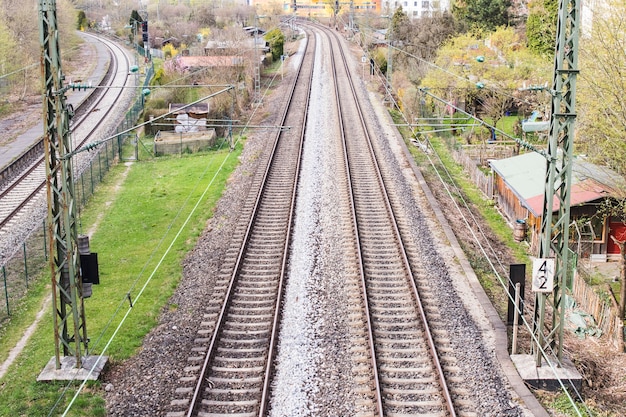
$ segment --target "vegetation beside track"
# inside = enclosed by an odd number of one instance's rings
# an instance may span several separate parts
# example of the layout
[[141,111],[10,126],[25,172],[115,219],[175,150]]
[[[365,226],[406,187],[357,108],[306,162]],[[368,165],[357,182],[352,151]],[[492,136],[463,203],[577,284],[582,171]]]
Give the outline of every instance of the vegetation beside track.
[[[140,161],[130,164],[119,164],[112,169],[81,213],[79,234],[91,234],[90,243],[91,251],[98,253],[101,284],[93,287],[93,296],[85,300],[86,318],[91,354],[105,354],[113,362],[119,362],[132,356],[140,348],[143,338],[154,326],[181,278],[182,272],[181,261],[195,245],[222,194],[229,176],[237,165],[242,146],[238,145],[232,153],[226,144],[223,149],[197,154],[188,154],[144,160],[145,154],[140,154]],[[72,399],[79,384],[62,382],[44,383],[35,380],[54,353],[52,310],[51,306],[19,357],[0,381],[0,416],[41,416],[62,414]],[[36,291],[31,291],[24,303],[28,307],[15,314],[5,331],[5,335],[14,335],[0,340],[0,350],[7,353],[31,323],[50,291],[45,279],[39,279]],[[86,385],[68,412],[69,416],[105,416],[106,410],[99,381]],[[119,326],[130,307],[127,293],[134,302],[125,322]],[[108,349],[104,349],[119,325],[118,331]],[[49,276],[49,270],[43,270],[41,276]]]
[[[494,205],[468,178],[462,167],[456,163],[450,154],[445,137],[431,135],[427,143],[432,152],[428,156],[408,140],[411,136],[409,129],[405,128],[401,132],[414,159],[418,165],[426,181],[433,191],[446,213],[457,213],[456,209],[449,201],[455,201],[461,208],[465,199],[486,234],[495,237],[490,241],[502,258],[501,261],[508,262],[503,256],[508,253],[509,261],[527,263],[527,271],[530,267],[530,256],[527,245],[515,241],[510,227]],[[468,233],[455,230],[459,242],[482,286],[503,321],[506,320],[507,308],[507,297],[506,292],[483,253],[471,244],[470,240],[462,237]],[[593,399],[586,401],[584,405],[577,402],[577,410],[573,407],[565,392],[534,391],[537,398],[550,414],[566,417],[587,417],[592,414],[598,417],[611,417],[619,415],[609,411],[602,411],[603,406],[595,403]],[[437,196],[437,190],[442,189],[442,182],[452,190],[452,198]],[[402,123],[398,115],[392,112],[392,116],[397,123]],[[448,218],[453,229],[455,222],[450,218],[456,215],[452,214]],[[503,130],[513,129],[513,123],[509,123]]]

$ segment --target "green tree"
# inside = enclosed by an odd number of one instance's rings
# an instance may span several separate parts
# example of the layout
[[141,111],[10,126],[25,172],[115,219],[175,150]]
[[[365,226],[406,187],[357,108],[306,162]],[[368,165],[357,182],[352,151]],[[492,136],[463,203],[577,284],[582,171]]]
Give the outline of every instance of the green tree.
[[89,22],[84,11],[82,10],[81,9],[78,13],[77,20],[77,30],[84,30],[89,26]]
[[529,2],[529,13],[526,24],[526,30],[527,44],[528,48],[535,52],[543,54],[553,54],[555,46],[557,22],[558,0],[537,0]]
[[[0,74],[2,83],[11,87],[12,93],[17,93],[18,86],[21,86],[21,80],[22,74],[16,73],[12,75],[5,75],[11,73],[18,68],[18,63],[23,62],[18,57],[19,50],[16,43],[12,37],[10,32],[4,23],[0,21]],[[8,89],[2,88],[3,100],[9,100]],[[0,111],[4,110],[4,106],[0,106]]]
[[544,108],[548,100],[548,95],[530,95],[518,91],[525,84],[544,84],[549,78],[550,62],[525,48],[519,34],[511,28],[500,28],[485,38],[467,33],[450,39],[440,50],[432,66],[422,81],[421,87],[427,88],[435,95],[465,107],[468,112],[490,118],[494,122],[501,118],[505,112],[514,106],[519,108],[525,103],[529,109]]
[[381,73],[386,73],[387,67],[387,47],[379,47],[371,51],[370,57],[374,62],[375,67],[380,69]]
[[14,58],[18,57],[15,39],[12,36],[10,31],[4,22],[0,21],[0,61],[4,69],[3,73],[7,73],[12,71],[18,61]]
[[135,22],[139,22],[139,23],[143,21],[143,19],[137,10],[132,10],[131,15],[129,21],[129,25],[133,25],[137,23]]
[[142,30],[141,23],[143,19],[137,10],[132,10],[131,15],[129,19],[129,25],[132,29],[129,36],[130,40],[132,44],[138,43],[142,38],[141,32]]
[[509,17],[509,8],[511,5],[511,0],[459,0],[453,4],[452,11],[455,17],[464,22],[471,28],[481,29],[490,31],[495,29],[500,26],[506,26],[510,24]]
[[408,34],[412,31],[412,26],[409,18],[403,10],[401,5],[395,11],[391,18],[391,32],[387,36],[395,41],[403,39],[406,39]]
[[283,55],[283,51],[285,39],[283,33],[279,28],[275,28],[266,33],[264,37],[265,40],[268,41],[273,61],[278,60]]

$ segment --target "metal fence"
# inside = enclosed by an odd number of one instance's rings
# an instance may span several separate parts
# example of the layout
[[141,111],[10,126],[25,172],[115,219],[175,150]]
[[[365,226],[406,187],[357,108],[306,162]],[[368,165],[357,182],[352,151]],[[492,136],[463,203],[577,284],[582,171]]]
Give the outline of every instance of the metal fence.
[[29,289],[33,287],[40,279],[42,268],[46,263],[48,254],[45,237],[43,234],[45,229],[42,221],[41,226],[35,229],[17,248],[13,256],[5,262],[3,259],[0,273],[2,281],[3,291],[2,295],[3,299],[0,311],[0,319],[4,319],[17,309],[19,302]]
[[[45,281],[50,275],[50,271],[47,267],[49,251],[46,234],[45,219],[42,219],[41,225],[32,230],[7,259],[0,259],[0,284],[2,288],[0,296],[0,327],[20,306],[29,290]],[[135,100],[123,119],[110,136],[112,140],[106,141],[90,152],[91,159],[80,172],[76,172],[74,177],[75,199],[79,212],[93,194],[96,188],[113,165],[122,159],[122,148],[129,137],[129,133],[123,133],[135,125],[144,108],[144,97],[141,90],[147,88],[154,73],[152,64],[146,72],[146,76]]]

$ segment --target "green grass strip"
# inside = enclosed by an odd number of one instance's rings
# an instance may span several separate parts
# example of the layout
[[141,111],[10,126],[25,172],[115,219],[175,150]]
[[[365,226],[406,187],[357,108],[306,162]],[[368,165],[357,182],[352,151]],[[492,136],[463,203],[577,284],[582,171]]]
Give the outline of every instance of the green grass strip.
[[[195,245],[222,194],[229,176],[237,165],[241,148],[240,144],[232,153],[222,150],[136,162],[131,165],[119,164],[112,169],[81,214],[79,234],[93,232],[90,241],[91,252],[98,252],[100,285],[93,287],[93,296],[85,300],[86,322],[89,336],[92,342],[90,354],[99,354],[115,330],[120,328],[105,354],[115,363],[128,358],[137,352],[145,335],[155,326],[182,276],[182,260]],[[106,416],[106,408],[99,381],[87,383],[81,393],[72,401],[79,382],[72,383],[63,396],[68,384],[64,382],[42,383],[35,380],[54,353],[52,314],[50,309],[16,361],[0,381],[0,416],[47,416],[56,403],[53,415],[61,415],[69,403],[74,400],[68,416]],[[9,324],[6,334],[20,335],[33,320],[44,299],[49,296],[50,286],[43,280],[23,304],[30,307],[16,314]],[[134,300],[141,291],[141,297],[135,303],[125,322],[119,325],[128,308],[127,294]],[[13,347],[3,341],[0,346],[4,351]],[[17,337],[10,337],[12,345]]]

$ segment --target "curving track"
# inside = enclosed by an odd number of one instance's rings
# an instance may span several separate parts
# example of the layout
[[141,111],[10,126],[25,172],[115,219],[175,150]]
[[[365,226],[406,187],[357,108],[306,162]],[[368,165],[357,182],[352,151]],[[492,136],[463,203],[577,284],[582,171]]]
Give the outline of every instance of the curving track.
[[[92,94],[75,109],[76,116],[72,119],[70,126],[74,149],[78,148],[100,138],[96,136],[99,126],[115,110],[115,104],[124,93],[124,87],[134,87],[137,79],[129,74],[130,62],[126,50],[109,40],[91,35],[84,34],[104,44],[110,56],[107,71],[100,83],[92,90]],[[23,158],[15,163],[25,167],[0,193],[0,238],[10,232],[12,224],[18,224],[23,221],[23,217],[30,215],[30,208],[38,203],[45,196],[45,168],[42,137]],[[74,159],[74,168],[81,166],[83,160],[89,158],[89,155],[78,154]],[[7,167],[7,171],[14,171],[13,167]]]

